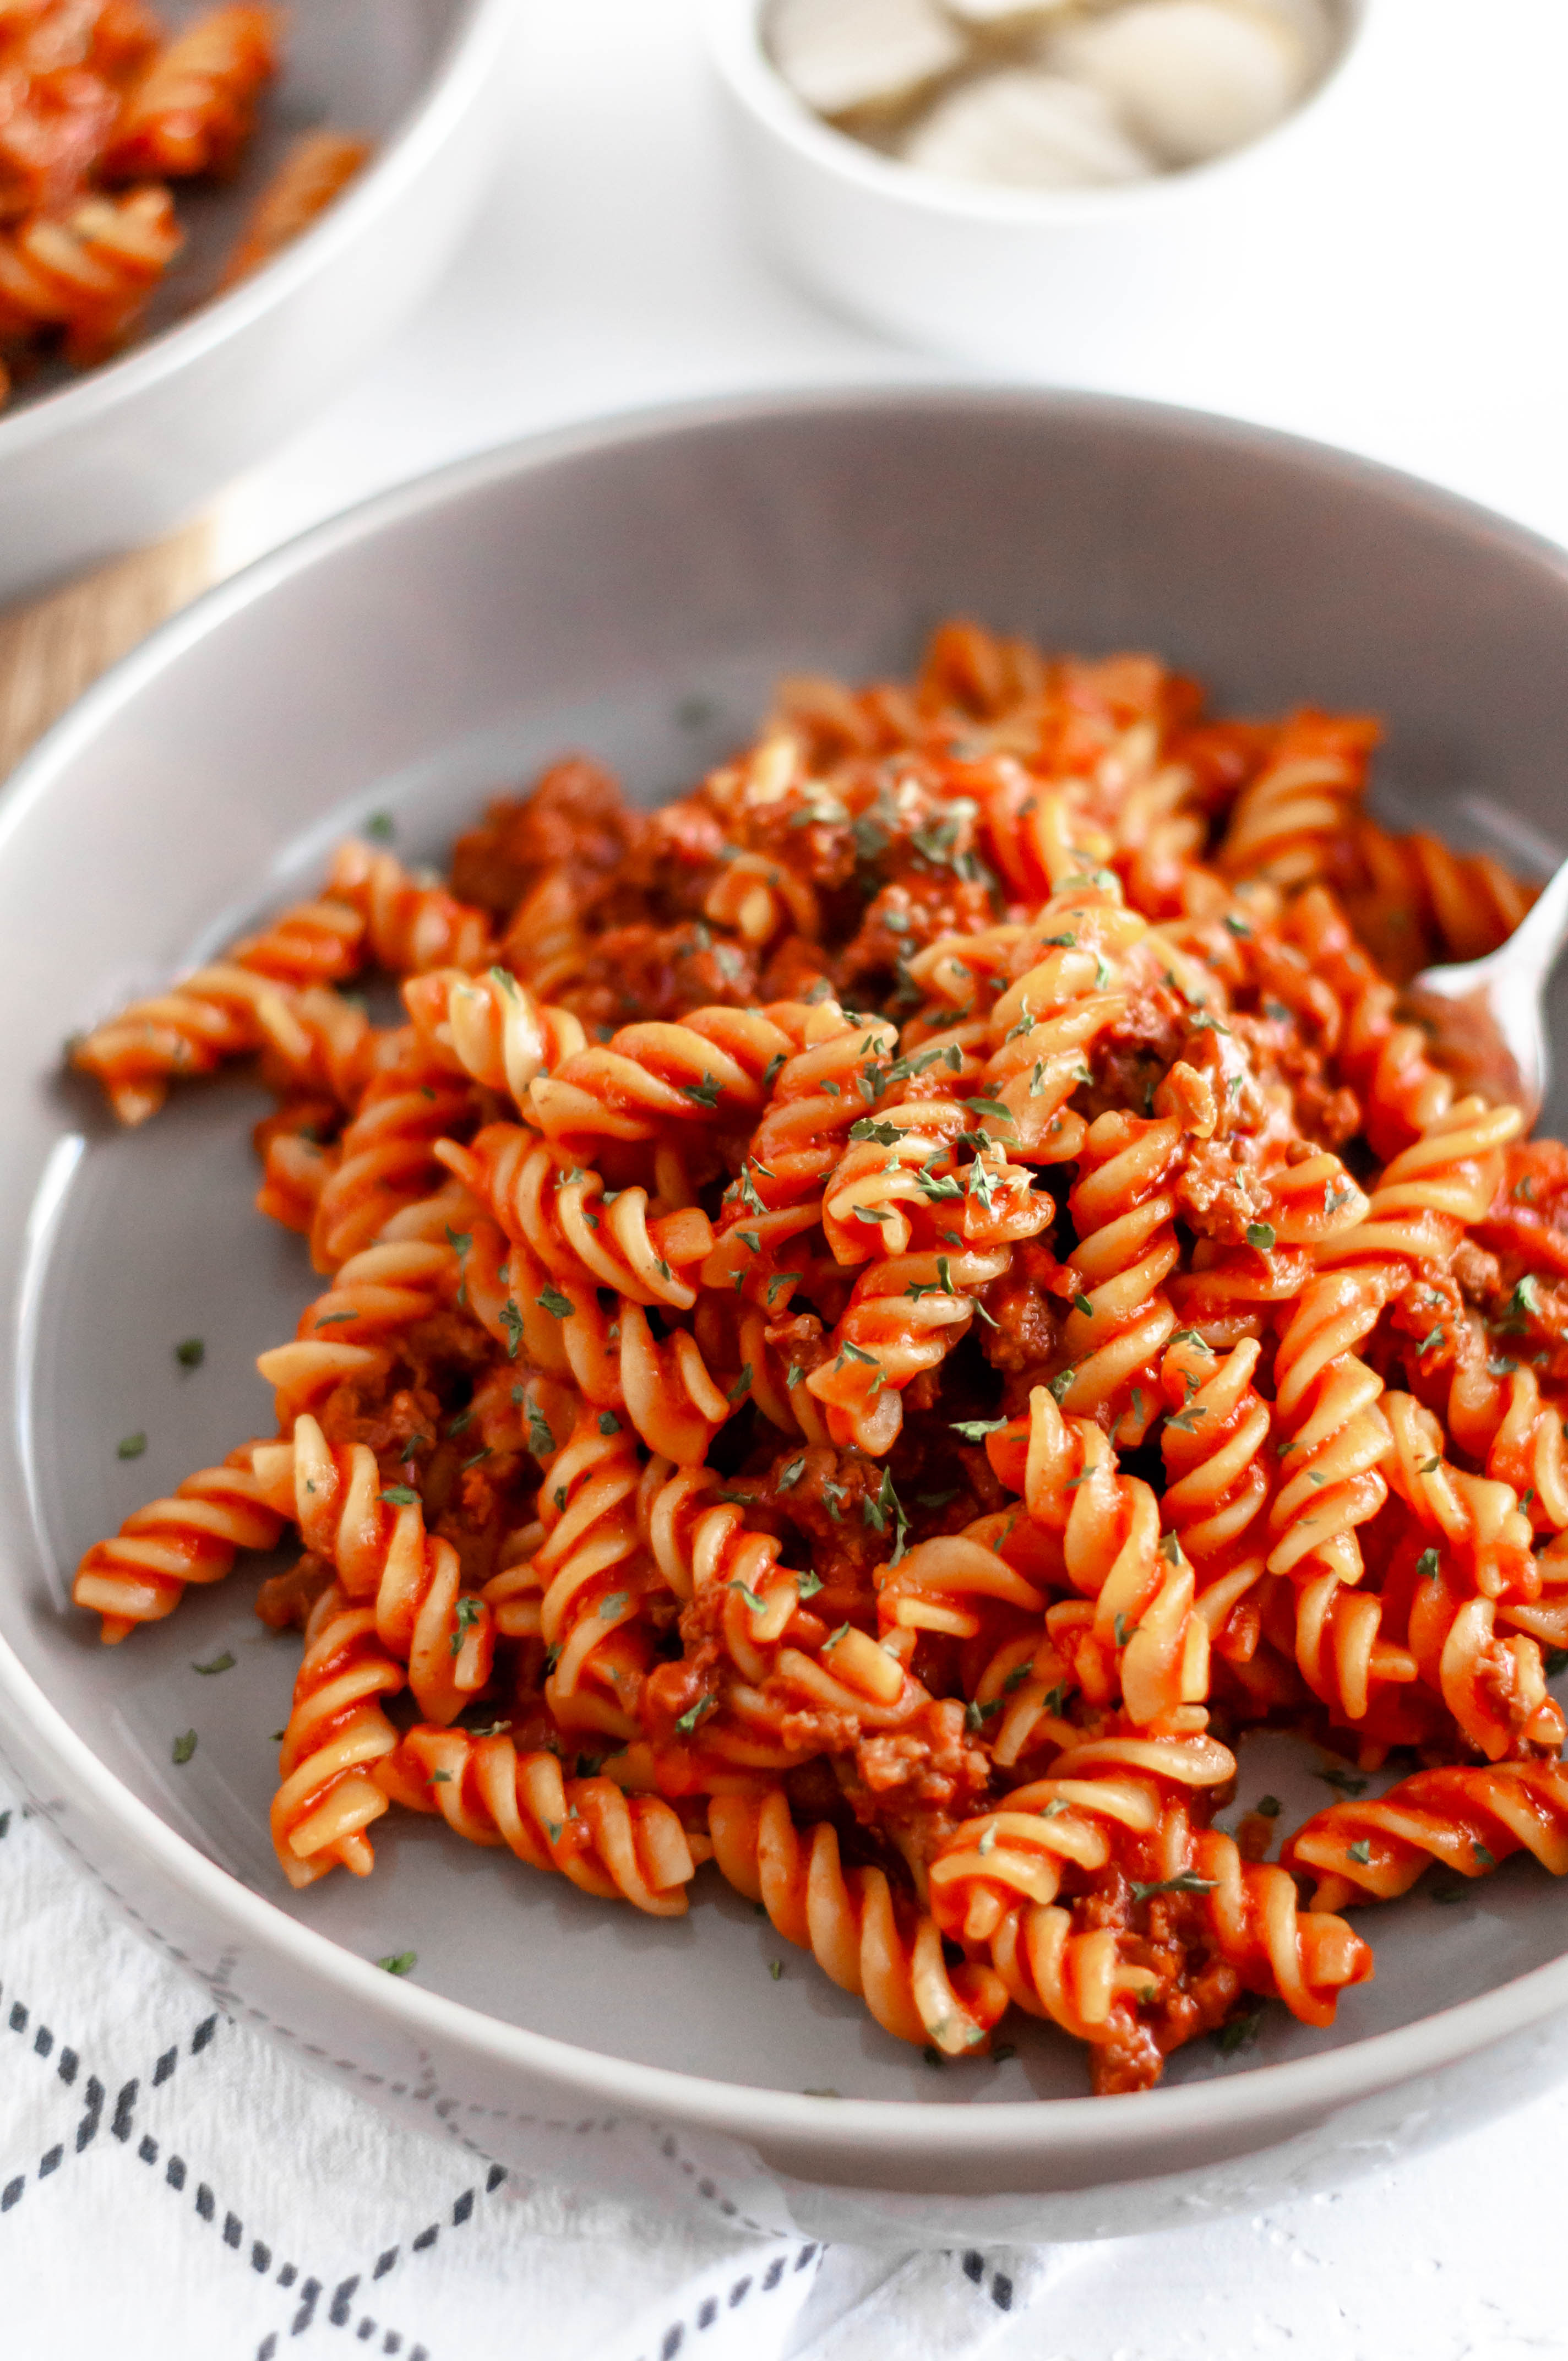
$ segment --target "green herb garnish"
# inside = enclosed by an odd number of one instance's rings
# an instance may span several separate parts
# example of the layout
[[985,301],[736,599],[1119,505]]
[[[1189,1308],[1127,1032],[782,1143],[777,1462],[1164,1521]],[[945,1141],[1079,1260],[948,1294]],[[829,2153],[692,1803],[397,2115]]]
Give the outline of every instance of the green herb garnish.
[[476,1596],[465,1595],[456,1601],[454,1612],[454,1627],[449,1639],[449,1655],[454,1659],[457,1658],[469,1630],[484,1614],[483,1603]]

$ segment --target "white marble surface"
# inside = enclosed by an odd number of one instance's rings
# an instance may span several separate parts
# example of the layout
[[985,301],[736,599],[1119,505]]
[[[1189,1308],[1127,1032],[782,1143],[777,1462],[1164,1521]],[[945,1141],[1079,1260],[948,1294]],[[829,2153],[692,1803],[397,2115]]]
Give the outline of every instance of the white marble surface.
[[[1415,468],[1568,541],[1568,148],[1560,125],[1568,73],[1568,8],[1556,0],[1377,0],[1339,150],[1286,216],[1249,222],[1192,258],[1190,275],[1134,309],[1110,290],[1102,314],[1062,324],[1058,379],[1180,400],[1319,435]],[[738,214],[703,71],[693,0],[525,0],[516,59],[516,139],[482,223],[443,292],[362,385],[230,498],[224,513],[224,557],[232,566],[389,483],[490,443],[576,417],[720,390],[952,373],[818,313],[755,258]],[[1064,2255],[1056,2290],[1004,2336],[1000,2352],[1037,2361],[1234,2361],[1291,2354],[1317,2361],[1512,2361],[1568,2353],[1568,2313],[1552,2224],[1568,2161],[1568,2092],[1453,2147],[1332,2197],[1245,2221]]]
[[1552,2361],[1568,2353],[1568,2307],[1552,2221],[1561,2219],[1560,2172],[1568,2166],[1568,2091],[1558,2090],[1489,2128],[1391,2173],[1367,2178],[1329,2196],[1202,2227],[1062,2250],[1058,2281],[994,2346],[994,2361]]

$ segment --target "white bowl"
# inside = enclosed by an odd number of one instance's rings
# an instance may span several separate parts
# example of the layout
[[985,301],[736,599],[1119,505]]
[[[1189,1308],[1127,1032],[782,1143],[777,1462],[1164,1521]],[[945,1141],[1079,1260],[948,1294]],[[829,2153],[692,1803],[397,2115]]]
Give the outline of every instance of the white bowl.
[[1306,100],[1268,134],[1212,163],[1107,190],[1053,192],[1010,189],[941,178],[889,158],[822,121],[794,94],[766,54],[762,32],[771,0],[705,0],[707,42],[755,222],[765,247],[788,274],[829,305],[901,340],[945,354],[1007,366],[1055,369],[1075,348],[1071,323],[1112,304],[1136,304],[1140,284],[1181,276],[1195,242],[1211,236],[1210,225],[1279,206],[1314,169],[1331,169],[1335,107],[1374,0],[1333,0],[1338,21],[1335,56]]
[[[617,2173],[814,2236],[1022,2240],[1144,2231],[1340,2181],[1523,2097],[1568,2061],[1568,1885],[1513,1861],[1444,1910],[1419,1894],[1365,1916],[1379,1969],[1320,2034],[1271,2007],[1256,2047],[1231,2059],[1193,2043],[1151,2094],[1091,2100],[1079,2047],[1026,2019],[1012,2060],[930,2070],[705,1870],[688,1917],[651,1923],[406,1814],[378,1823],[374,1875],[290,1892],[266,1823],[297,1646],[257,1635],[251,1565],[111,1651],[67,1597],[77,1554],[138,1504],[272,1422],[254,1360],[317,1291],[302,1244],[258,1217],[247,1126],[266,1103],[243,1079],[192,1088],[129,1136],[59,1065],[61,1036],[196,958],[308,884],[337,835],[385,808],[408,859],[437,857],[487,794],[576,746],[620,765],[637,796],[666,796],[750,732],[780,671],[905,672],[931,623],[955,610],[1061,648],[1154,647],[1208,681],[1223,710],[1279,710],[1306,700],[1387,717],[1382,774],[1442,830],[1483,791],[1506,824],[1558,829],[1568,563],[1517,529],[1411,482],[1301,444],[1184,413],[1098,400],[970,392],[791,397],[617,422],[519,445],[388,496],[269,557],[180,617],[94,690],[22,766],[0,809],[0,1299],[12,1308],[0,1394],[0,1745],[60,1839],[234,2014],[414,2121],[445,2120],[501,2162],[601,2187]],[[1265,1738],[1245,1751],[1243,1794],[1271,1787],[1293,1817],[1322,1803],[1309,1747]],[[406,1949],[420,1964],[401,1982],[367,1963]],[[177,1367],[172,1345],[203,1336],[202,1369]],[[122,1465],[115,1441],[141,1430],[147,1455]],[[192,1669],[227,1649],[237,1664],[215,1679]],[[171,1739],[194,1727],[198,1750],[177,1766]]]
[[233,191],[180,192],[177,203],[192,237],[169,295],[211,283],[230,234],[286,130],[325,121],[377,138],[378,155],[316,225],[255,277],[105,365],[0,411],[0,604],[153,539],[197,511],[214,492],[322,409],[425,295],[481,196],[502,126],[508,79],[499,69],[515,15],[514,0],[314,0],[292,15],[290,52],[255,148]]

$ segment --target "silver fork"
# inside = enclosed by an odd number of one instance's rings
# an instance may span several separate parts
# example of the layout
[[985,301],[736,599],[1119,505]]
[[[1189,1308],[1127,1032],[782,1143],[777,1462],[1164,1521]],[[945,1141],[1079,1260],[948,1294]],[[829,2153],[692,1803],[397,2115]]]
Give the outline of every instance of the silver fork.
[[1492,1102],[1519,1104],[1530,1126],[1535,1123],[1549,1087],[1551,1068],[1543,1010],[1544,991],[1568,936],[1568,862],[1560,866],[1519,926],[1497,950],[1476,961],[1429,968],[1415,977],[1403,998],[1409,1013],[1432,1031],[1435,1051],[1463,1090],[1476,1091]]

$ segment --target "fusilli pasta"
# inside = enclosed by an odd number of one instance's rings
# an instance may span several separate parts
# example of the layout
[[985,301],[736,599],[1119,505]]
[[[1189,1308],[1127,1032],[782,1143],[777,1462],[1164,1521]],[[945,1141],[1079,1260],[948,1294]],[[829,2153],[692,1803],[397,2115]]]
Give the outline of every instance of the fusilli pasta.
[[[1432,1862],[1473,1876],[1518,1851],[1568,1871],[1563,1714],[1547,1687],[1568,1642],[1568,1150],[1522,1139],[1517,1111],[1460,1092],[1398,999],[1417,957],[1495,943],[1530,900],[1497,865],[1386,833],[1362,809],[1376,727],[1306,708],[1277,723],[1207,718],[1199,688],[1146,657],[1053,657],[962,622],[943,627],[913,685],[785,681],[760,741],[660,813],[631,812],[597,765],[568,760],[459,840],[450,891],[365,845],[343,850],[322,895],[75,1046],[126,1122],[150,1113],[173,1078],[249,1054],[280,1105],[258,1128],[264,1211],[307,1238],[325,1287],[259,1366],[275,1390],[279,1438],[247,1444],[87,1551],[74,1593],[116,1641],[291,1527],[306,1554],[261,1592],[265,1620],[305,1626],[272,1828],[289,1880],[369,1869],[371,1822],[407,1810],[655,1916],[682,1913],[707,1861],[891,2033],[952,2061],[979,2059],[1010,2008],[1078,2039],[1098,2091],[1146,2089],[1180,2044],[1246,2025],[1260,2000],[1322,2027],[1373,1964],[1342,1909],[1404,1894]],[[1315,1815],[1270,1861],[1270,1823],[1216,1824],[1238,1773],[1233,1736],[1288,1725],[1395,1784]],[[408,1023],[378,1029],[341,987],[371,970],[399,978]],[[246,102],[209,76],[215,138]]]

